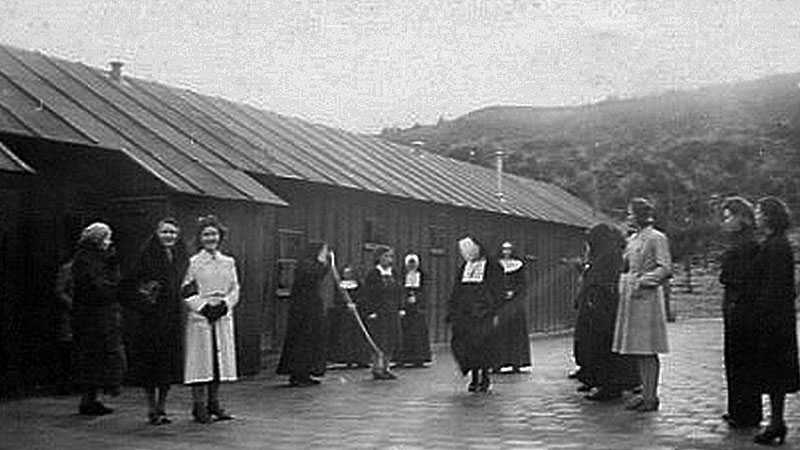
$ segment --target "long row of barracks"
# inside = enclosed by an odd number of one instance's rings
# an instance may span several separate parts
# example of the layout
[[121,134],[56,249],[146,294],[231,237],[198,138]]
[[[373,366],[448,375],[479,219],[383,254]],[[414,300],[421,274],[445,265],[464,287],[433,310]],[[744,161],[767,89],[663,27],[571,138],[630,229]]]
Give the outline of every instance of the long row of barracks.
[[372,264],[372,250],[376,244],[391,244],[400,254],[418,252],[429,283],[428,325],[435,343],[450,338],[444,319],[446,301],[458,263],[455,240],[469,231],[496,249],[503,240],[514,241],[521,253],[531,257],[527,275],[531,283],[526,302],[531,331],[546,332],[570,328],[574,315],[572,300],[577,276],[556,261],[580,253],[583,231],[603,218],[582,201],[555,186],[507,174],[502,175],[502,200],[497,196],[495,171],[368,136],[355,134],[181,89],[122,75],[119,64],[108,71],[12,47],[0,46],[0,347],[0,375],[2,395],[23,391],[52,382],[56,305],[52,290],[57,266],[71,254],[78,231],[90,221],[103,220],[112,225],[125,270],[130,268],[158,219],[173,215],[181,221],[191,246],[197,216],[213,212],[231,228],[226,250],[238,260],[243,299],[236,311],[239,372],[250,375],[270,366],[283,341],[293,270],[298,254],[309,239],[325,239],[336,249],[338,262],[351,264],[362,271]]

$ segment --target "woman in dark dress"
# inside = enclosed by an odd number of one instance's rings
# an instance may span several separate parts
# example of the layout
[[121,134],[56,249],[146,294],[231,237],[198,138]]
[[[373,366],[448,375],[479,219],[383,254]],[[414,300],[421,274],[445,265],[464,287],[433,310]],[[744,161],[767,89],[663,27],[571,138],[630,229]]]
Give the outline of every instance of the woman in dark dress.
[[130,364],[128,378],[132,384],[144,388],[148,404],[148,418],[151,425],[160,425],[170,423],[165,410],[165,404],[170,385],[183,383],[184,347],[184,308],[180,288],[189,264],[188,252],[184,243],[179,236],[180,230],[175,219],[167,218],[160,221],[153,236],[149,239],[135,269],[133,280],[134,295],[129,303],[128,320],[131,332],[129,352]]
[[590,400],[605,401],[621,397],[623,390],[634,388],[640,384],[638,369],[635,361],[611,351],[619,298],[619,281],[622,265],[622,257],[625,241],[621,233],[610,225],[598,224],[589,230],[587,237],[588,258],[583,274],[578,300],[586,324],[581,381],[590,386],[597,387],[595,391],[585,397]]
[[487,392],[491,384],[489,370],[496,365],[493,341],[499,321],[496,313],[503,301],[502,296],[503,270],[501,265],[488,257],[483,246],[472,237],[466,237],[459,241],[459,250],[464,262],[459,269],[448,304],[447,321],[452,324],[452,335],[451,346],[453,354],[463,374],[471,373],[471,381],[467,388],[471,392]]
[[76,347],[77,374],[77,383],[85,390],[79,406],[79,413],[87,415],[102,415],[114,412],[96,399],[100,390],[107,394],[118,396],[125,367],[125,358],[121,332],[120,306],[118,296],[120,278],[118,261],[111,245],[112,231],[108,225],[98,222],[90,225],[83,230],[72,265],[74,288],[73,311],[73,330]]
[[757,385],[761,393],[769,394],[771,411],[770,422],[766,429],[755,437],[755,442],[761,444],[783,443],[787,430],[784,420],[785,394],[797,392],[800,387],[800,370],[798,362],[795,297],[794,255],[786,234],[791,221],[788,209],[782,201],[773,197],[766,197],[757,203],[755,214],[757,226],[764,238],[754,262],[755,268],[754,278],[757,282],[755,289],[754,317],[757,328],[757,356],[756,361]]
[[325,342],[326,338],[325,327],[324,302],[321,290],[323,280],[330,271],[330,252],[327,244],[322,242],[309,243],[304,257],[297,268],[291,296],[286,338],[277,370],[278,374],[290,376],[289,385],[302,387],[319,384],[318,380],[311,378],[311,376],[320,377],[324,375],[326,367]]
[[530,341],[527,315],[524,302],[527,285],[525,273],[526,269],[524,262],[515,256],[513,246],[509,241],[502,244],[499,262],[503,267],[504,272],[503,283],[503,298],[504,302],[500,314],[500,324],[497,342],[497,353],[498,363],[494,371],[499,372],[504,367],[511,366],[513,373],[520,373],[520,368],[531,367]]
[[755,219],[752,205],[746,200],[740,197],[727,198],[723,206],[723,219],[721,227],[727,242],[727,247],[721,257],[721,271],[719,279],[724,288],[723,300],[724,336],[724,355],[727,392],[727,413],[722,417],[732,428],[757,427],[762,419],[762,409],[761,394],[754,384],[753,361],[757,355],[756,336],[756,324],[753,319],[754,295],[754,261],[759,248],[755,238]]
[[[335,295],[334,305],[326,312],[328,327],[328,336],[327,361],[333,363],[346,364],[348,368],[357,367],[367,367],[370,360],[369,350],[353,313],[347,305],[347,301],[341,291],[337,290]],[[348,266],[342,270],[342,277],[339,288],[346,292],[352,301],[358,305],[360,301],[360,285],[352,268]]]
[[396,361],[401,365],[410,365],[414,367],[423,367],[424,363],[431,362],[431,353],[428,329],[425,311],[426,307],[425,284],[424,275],[420,268],[419,256],[415,254],[410,254],[405,256],[405,269],[404,286],[405,292],[403,305],[401,310],[402,342]]
[[393,379],[397,377],[390,371],[386,362],[394,356],[400,341],[400,307],[403,297],[403,288],[397,280],[393,268],[395,254],[393,248],[381,246],[376,251],[375,267],[367,273],[364,283],[364,312],[367,318],[367,327],[372,337],[385,356],[385,361],[376,361],[371,370],[375,379]]

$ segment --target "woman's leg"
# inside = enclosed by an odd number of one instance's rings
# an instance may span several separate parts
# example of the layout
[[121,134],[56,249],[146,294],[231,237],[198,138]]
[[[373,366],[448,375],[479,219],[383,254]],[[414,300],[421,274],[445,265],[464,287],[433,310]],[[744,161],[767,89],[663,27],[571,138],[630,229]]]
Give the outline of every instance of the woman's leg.
[[157,415],[156,392],[156,388],[152,386],[149,386],[144,388],[145,395],[147,403],[148,409],[148,417],[152,419],[153,417]]
[[161,415],[166,415],[165,404],[166,406],[166,401],[170,387],[169,385],[163,385],[158,387],[157,393],[156,412]]
[[660,362],[657,355],[648,355],[640,358],[639,363],[643,386],[643,396],[645,400],[652,401],[658,398],[657,392],[660,373]]
[[220,382],[215,380],[208,384],[208,413],[215,416],[216,420],[231,420],[233,417],[226,412],[221,406],[219,400],[219,394]]
[[779,393],[771,393],[769,397],[770,397],[770,405],[771,411],[770,422],[770,426],[774,428],[779,428],[785,425],[784,418],[785,393],[781,392]]

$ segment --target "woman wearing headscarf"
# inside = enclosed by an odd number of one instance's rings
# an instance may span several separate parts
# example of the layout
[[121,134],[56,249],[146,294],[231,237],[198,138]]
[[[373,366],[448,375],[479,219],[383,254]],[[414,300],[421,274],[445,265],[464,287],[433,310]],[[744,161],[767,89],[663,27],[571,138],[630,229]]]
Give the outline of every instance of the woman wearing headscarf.
[[129,348],[130,365],[128,379],[134,385],[143,387],[147,398],[149,424],[162,425],[172,422],[166,415],[165,405],[170,385],[183,383],[184,358],[183,349],[185,336],[184,323],[185,316],[183,303],[180,293],[181,284],[186,274],[189,262],[187,249],[180,236],[180,229],[175,218],[165,218],[158,223],[155,231],[146,244],[133,274],[133,286],[135,290],[132,300],[128,302],[128,322],[132,333]]
[[585,347],[581,369],[581,381],[597,389],[585,397],[590,400],[602,401],[620,398],[624,389],[632,389],[640,384],[639,372],[634,360],[612,352],[612,344],[619,299],[619,282],[622,265],[622,257],[625,241],[620,231],[607,224],[598,224],[590,229],[586,238],[587,250],[587,259],[581,279],[581,286],[578,296],[578,302],[581,306],[580,312],[586,325],[583,338]]
[[327,244],[323,242],[311,242],[297,268],[292,289],[288,318],[287,330],[282,353],[277,369],[278,374],[289,375],[289,385],[300,387],[320,384],[311,376],[320,377],[324,375],[326,367],[326,359],[325,308],[322,289],[325,289],[323,281],[330,272],[330,252]]
[[766,197],[757,202],[755,216],[758,229],[763,238],[754,262],[755,270],[754,277],[756,281],[753,313],[757,331],[756,336],[757,351],[755,360],[756,382],[760,392],[769,395],[771,412],[769,425],[755,437],[755,443],[762,444],[783,443],[787,432],[784,417],[785,394],[797,392],[800,388],[800,370],[798,366],[797,325],[795,301],[796,295],[794,254],[786,234],[790,224],[789,210],[782,201],[774,197]]
[[531,366],[530,341],[528,330],[528,320],[524,302],[527,285],[525,273],[526,268],[524,262],[515,256],[513,245],[509,242],[504,242],[501,247],[499,262],[502,266],[504,271],[503,282],[503,304],[500,315],[500,324],[497,340],[497,356],[498,362],[495,368],[497,373],[504,367],[510,366],[515,374],[522,368]]
[[424,275],[420,268],[419,256],[415,254],[409,254],[405,256],[404,299],[401,311],[402,343],[396,361],[402,365],[410,365],[414,367],[423,367],[425,363],[432,361],[428,329],[425,311],[426,307],[425,284]]
[[353,267],[346,266],[342,269],[341,280],[335,294],[334,305],[327,311],[328,327],[328,346],[326,350],[327,360],[332,363],[346,364],[348,368],[357,367],[367,367],[370,360],[369,348],[365,341],[357,321],[348,305],[348,301],[342,292],[346,292],[350,299],[358,306],[361,302],[360,294],[361,286],[357,279]]
[[375,266],[367,273],[364,283],[364,312],[367,318],[367,327],[374,340],[385,356],[384,361],[376,361],[371,370],[375,379],[393,379],[397,377],[388,369],[388,360],[394,356],[400,341],[400,308],[403,297],[403,289],[396,277],[393,268],[395,252],[391,247],[381,246],[376,251]]
[[493,340],[498,322],[497,312],[503,301],[502,295],[503,269],[501,265],[487,256],[485,249],[476,239],[469,236],[458,241],[460,255],[464,261],[459,270],[449,299],[446,321],[452,324],[452,335],[451,346],[453,354],[464,376],[471,371],[471,381],[467,388],[471,392],[488,392],[491,382],[489,372],[496,362]]
[[668,352],[668,344],[666,326],[666,316],[662,286],[671,277],[671,259],[667,237],[653,228],[655,207],[647,199],[637,198],[631,201],[628,207],[628,218],[638,230],[629,239],[623,255],[623,273],[620,279],[620,302],[617,314],[613,345],[613,351],[634,358],[637,362],[642,383],[642,394],[632,398],[625,408],[642,412],[656,411],[659,407],[657,392],[660,370],[658,354]]
[[755,300],[754,260],[758,252],[758,245],[755,238],[755,223],[754,210],[750,202],[740,197],[732,197],[725,200],[722,209],[723,216],[721,226],[727,245],[721,259],[720,281],[724,288],[722,307],[724,322],[724,355],[727,390],[727,412],[722,418],[733,428],[758,426],[762,419],[762,408],[761,395],[754,383],[753,361],[757,355],[756,336],[756,325],[753,319],[753,311]]
[[208,423],[214,420],[229,420],[233,418],[219,405],[219,383],[237,380],[236,355],[233,311],[239,300],[239,288],[235,259],[220,252],[220,246],[227,234],[227,229],[213,216],[206,216],[199,219],[197,238],[201,250],[190,258],[188,270],[182,285],[182,295],[187,308],[184,382],[192,387],[193,407],[192,414],[196,422]]
[[73,330],[76,347],[77,377],[76,381],[85,390],[79,406],[79,413],[87,415],[102,415],[114,412],[96,399],[100,390],[107,394],[118,395],[125,367],[125,358],[121,332],[121,320],[118,293],[120,280],[119,265],[112,245],[112,230],[107,224],[98,222],[90,225],[83,230],[80,238],[72,267],[74,288],[73,311]]

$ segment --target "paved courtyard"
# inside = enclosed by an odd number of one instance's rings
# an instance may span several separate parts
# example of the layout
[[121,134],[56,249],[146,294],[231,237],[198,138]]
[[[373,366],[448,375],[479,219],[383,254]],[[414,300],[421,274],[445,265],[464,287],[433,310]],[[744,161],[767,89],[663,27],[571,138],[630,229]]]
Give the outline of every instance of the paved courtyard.
[[[222,399],[238,420],[207,425],[194,424],[190,419],[188,389],[177,386],[170,404],[175,423],[158,428],[145,425],[143,400],[138,392],[130,388],[121,396],[107,403],[118,411],[108,416],[87,419],[76,414],[77,397],[43,397],[0,403],[0,448],[43,449],[199,449],[222,448],[261,449],[300,448],[375,448],[576,449],[589,448],[612,449],[728,449],[751,448],[751,432],[732,432],[719,419],[725,404],[721,349],[721,321],[710,319],[670,323],[671,354],[662,359],[661,411],[647,414],[626,412],[619,402],[598,404],[584,400],[575,390],[576,384],[564,376],[572,368],[570,337],[533,340],[534,370],[530,373],[497,376],[491,394],[468,394],[447,350],[439,350],[432,368],[398,370],[400,380],[385,382],[372,381],[367,370],[331,370],[321,386],[302,389],[285,388],[283,379],[264,376],[223,387]],[[787,403],[787,419],[790,431],[786,448],[800,448],[800,401],[792,395]]]

